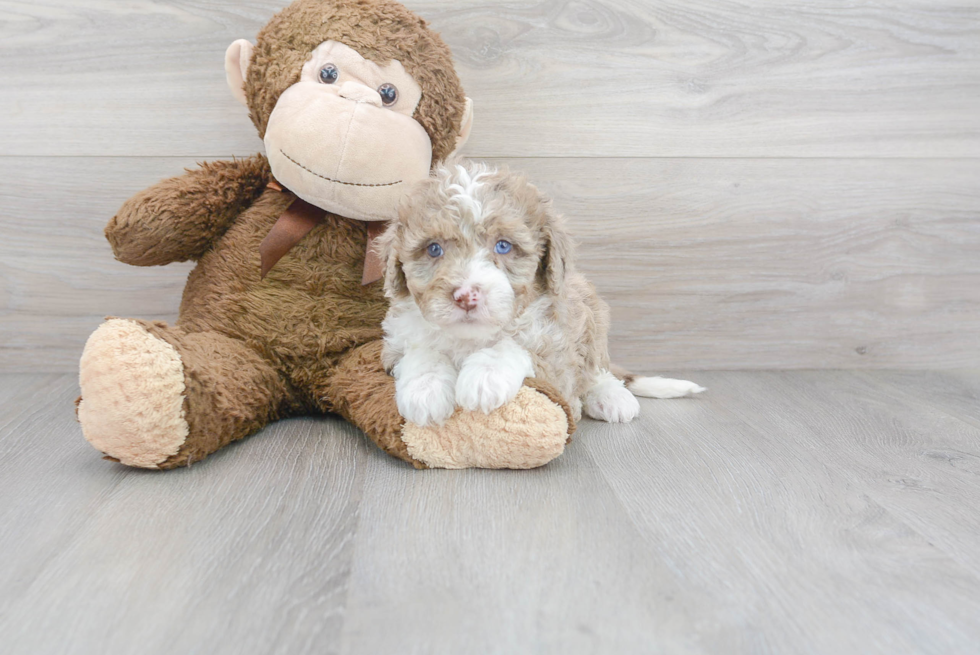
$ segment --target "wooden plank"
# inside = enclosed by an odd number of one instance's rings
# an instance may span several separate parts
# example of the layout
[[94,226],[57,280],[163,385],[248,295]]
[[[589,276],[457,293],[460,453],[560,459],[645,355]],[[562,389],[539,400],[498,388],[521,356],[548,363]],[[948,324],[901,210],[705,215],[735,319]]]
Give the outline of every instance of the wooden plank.
[[935,408],[929,403],[853,372],[774,372],[748,376],[733,373],[703,373],[698,380],[712,389],[714,406],[738,416],[759,432],[798,442],[816,466],[845,473],[850,481],[863,480],[867,495],[942,551],[980,576],[980,466],[980,429]]
[[649,557],[669,561],[692,589],[710,590],[713,597],[729,607],[728,621],[742,630],[729,630],[727,652],[817,653],[874,652],[948,653],[975,641],[979,631],[972,618],[980,608],[980,585],[974,573],[941,551],[867,494],[868,480],[850,470],[826,465],[826,460],[814,455],[797,419],[821,408],[786,391],[786,386],[769,388],[778,401],[796,401],[799,411],[783,430],[760,429],[750,421],[757,406],[746,401],[744,412],[732,413],[729,402],[743,386],[757,387],[761,373],[699,374],[698,379],[711,387],[702,398],[672,402],[642,401],[642,417],[628,426],[587,423],[588,437],[580,439],[648,544]]
[[644,371],[668,368],[763,368],[944,367],[980,365],[976,336],[980,327],[980,224],[980,195],[978,162],[758,160],[637,160],[523,160],[518,164],[553,195],[579,238],[581,265],[613,308],[612,355]]
[[[611,347],[614,357],[647,371],[674,368],[980,367],[976,336],[980,329],[980,186],[980,160],[737,160],[525,159],[497,160],[524,171],[554,198],[580,243],[579,262],[611,305],[614,319]],[[189,265],[142,269],[114,262],[102,234],[103,226],[125,198],[148,185],[195,163],[190,159],[0,158],[0,177],[19,181],[0,190],[5,217],[0,227],[0,364],[5,370],[73,371],[85,339],[106,314],[172,320]]]
[[64,549],[131,470],[118,466],[109,466],[84,439],[74,416],[74,401],[78,394],[77,377],[71,374],[60,376],[25,374],[0,378],[21,388],[21,394],[0,400],[0,491],[0,526],[0,599],[0,634],[8,649],[13,632],[4,619],[49,563]]
[[[478,122],[468,151],[478,156],[919,157],[980,156],[980,10],[975,2],[891,0],[871,5],[831,0],[776,5],[766,1],[695,0],[597,0],[590,2],[487,3],[480,0],[421,0],[407,4],[430,21],[454,50],[463,84],[476,103]],[[0,1],[0,56],[6,64],[0,72],[0,155],[177,155],[202,157],[253,152],[259,143],[243,109],[230,96],[223,79],[223,51],[234,38],[251,37],[285,1],[227,2],[132,2],[52,0],[28,3],[8,0]]]
[[[980,428],[980,370],[924,371],[891,370],[863,372],[861,376],[878,385],[887,384],[900,391],[917,402],[925,402],[938,409]],[[961,453],[961,457],[955,457],[951,452],[951,465],[972,470],[980,474],[980,458],[975,458],[966,453]]]
[[[691,588],[672,562],[656,555],[639,535],[582,446],[575,442],[560,459],[536,471],[432,471],[421,474],[372,459],[366,475],[373,483],[365,488],[340,652],[352,653],[408,652],[413,653],[565,653],[716,652],[740,631],[730,622],[731,610],[708,590]],[[576,441],[589,439],[592,432],[588,426],[576,435]]]
[[69,418],[71,389],[59,386],[10,439],[20,446],[0,453],[0,497],[17,501],[0,503],[0,638],[7,653],[207,652],[212,653],[272,652],[321,653],[336,643],[343,617],[352,540],[367,456],[385,458],[352,427],[336,418],[285,421],[190,468],[163,473],[137,470],[106,462],[82,438],[78,426]]
[[[33,405],[38,397],[48,391],[51,385],[60,376],[53,374],[17,374],[1,373],[0,378],[0,404],[5,410],[0,416],[0,440],[4,437],[10,426],[21,419],[24,412],[29,410]],[[5,447],[0,442],[0,448]]]

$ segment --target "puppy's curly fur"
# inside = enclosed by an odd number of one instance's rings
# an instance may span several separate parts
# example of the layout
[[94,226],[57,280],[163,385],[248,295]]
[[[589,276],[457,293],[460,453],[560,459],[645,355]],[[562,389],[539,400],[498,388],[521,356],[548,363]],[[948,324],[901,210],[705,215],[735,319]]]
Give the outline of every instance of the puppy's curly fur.
[[562,220],[545,197],[523,177],[485,164],[453,160],[435,169],[402,206],[399,217],[381,238],[382,257],[387,261],[385,289],[391,304],[383,326],[385,333],[384,364],[395,377],[399,410],[405,418],[421,425],[443,422],[457,408],[490,412],[515,396],[525,377],[535,376],[554,384],[572,408],[577,420],[583,411],[591,417],[612,422],[629,421],[640,412],[633,394],[672,398],[702,391],[701,387],[687,381],[625,376],[629,386],[611,373],[608,349],[609,310],[591,284],[573,267],[574,248]]

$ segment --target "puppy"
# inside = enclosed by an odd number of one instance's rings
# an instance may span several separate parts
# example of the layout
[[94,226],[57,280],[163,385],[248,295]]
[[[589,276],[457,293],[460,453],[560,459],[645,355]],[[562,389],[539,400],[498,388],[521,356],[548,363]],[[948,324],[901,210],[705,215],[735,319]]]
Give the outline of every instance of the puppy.
[[397,405],[402,416],[417,425],[442,424],[457,408],[490,412],[514,398],[526,377],[538,377],[556,386],[579,420],[583,411],[594,419],[623,423],[637,416],[640,406],[633,394],[669,399],[703,391],[697,384],[680,380],[612,375],[607,348],[609,310],[588,281],[572,265],[573,246],[549,200],[522,177],[478,163],[455,160],[442,165],[402,204],[399,217],[379,239],[381,255],[386,262],[385,291],[391,303],[384,323],[384,365],[395,378]]

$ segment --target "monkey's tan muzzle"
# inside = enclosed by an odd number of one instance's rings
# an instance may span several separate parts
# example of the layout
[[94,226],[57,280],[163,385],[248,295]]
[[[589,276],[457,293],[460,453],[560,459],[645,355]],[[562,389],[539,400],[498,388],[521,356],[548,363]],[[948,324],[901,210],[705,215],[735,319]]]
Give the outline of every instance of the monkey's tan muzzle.
[[270,118],[265,136],[266,152],[274,177],[284,186],[301,198],[323,209],[351,218],[369,221],[384,221],[396,218],[400,200],[416,182],[429,176],[432,143],[422,126],[411,117],[367,102],[361,102],[333,93],[324,93],[321,85],[300,82],[284,91]]

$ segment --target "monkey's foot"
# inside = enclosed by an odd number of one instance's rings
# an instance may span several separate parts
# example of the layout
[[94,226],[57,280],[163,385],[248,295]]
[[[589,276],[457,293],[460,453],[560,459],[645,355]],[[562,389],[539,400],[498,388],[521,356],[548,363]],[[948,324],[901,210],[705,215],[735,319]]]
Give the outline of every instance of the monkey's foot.
[[457,410],[443,425],[422,427],[409,423],[404,424],[402,438],[411,457],[433,468],[459,469],[463,468],[526,469],[542,466],[561,454],[575,426],[569,409],[550,387],[529,378],[514,399],[488,414],[476,411]]
[[172,345],[152,335],[134,320],[110,319],[91,334],[83,352],[80,365],[80,382],[82,398],[78,405],[78,417],[85,437],[95,448],[126,465],[145,468],[155,468],[177,452],[187,439],[189,428],[184,415],[185,371],[179,353]]

